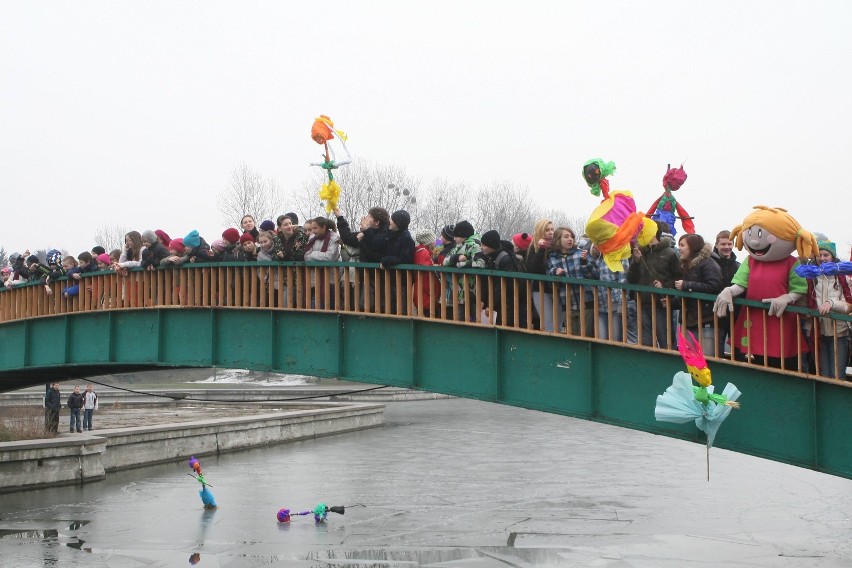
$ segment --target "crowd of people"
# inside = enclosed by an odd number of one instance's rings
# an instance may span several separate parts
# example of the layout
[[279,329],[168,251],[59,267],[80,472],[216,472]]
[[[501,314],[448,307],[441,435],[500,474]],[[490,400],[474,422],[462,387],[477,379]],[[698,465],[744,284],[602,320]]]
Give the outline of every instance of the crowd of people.
[[[546,219],[539,220],[530,231],[504,236],[493,230],[479,232],[465,219],[444,226],[437,235],[428,229],[411,233],[409,212],[372,207],[353,228],[338,208],[332,218],[319,217],[301,222],[292,211],[259,223],[250,215],[243,216],[240,229],[228,228],[209,244],[195,229],[181,238],[171,238],[163,229],[127,232],[123,248],[109,251],[99,246],[72,257],[51,249],[42,262],[36,255],[13,253],[0,281],[0,288],[38,281],[50,295],[53,281],[65,277],[72,283],[61,292],[69,298],[79,294],[79,283],[85,274],[109,269],[121,273],[134,268],[153,270],[192,263],[241,262],[309,262],[332,261],[377,263],[383,270],[410,264],[496,271],[500,273],[523,273],[608,282],[613,286],[553,286],[549,283],[531,286],[531,312],[527,313],[527,287],[510,278],[497,280],[504,289],[488,291],[489,279],[479,279],[480,288],[475,290],[471,278],[459,277],[455,290],[448,286],[442,298],[434,272],[417,272],[414,286],[398,288],[392,280],[387,314],[411,302],[417,312],[428,316],[431,309],[443,309],[445,317],[459,321],[476,321],[484,317],[495,323],[553,331],[569,329],[573,334],[673,349],[671,327],[681,325],[698,335],[701,327],[713,322],[711,305],[691,297],[668,306],[665,297],[644,292],[627,296],[618,285],[627,283],[686,292],[716,294],[730,286],[739,266],[728,230],[719,231],[712,243],[697,234],[683,234],[675,241],[671,227],[661,221],[649,246],[633,245],[631,258],[622,261],[623,271],[614,271],[602,260],[601,253],[584,235]],[[843,378],[849,354],[849,326],[820,317],[816,329],[826,347],[820,350],[820,374]],[[805,304],[821,313],[849,313],[852,299],[845,276],[826,276],[811,280]],[[728,315],[719,319],[715,354],[722,356],[730,347]],[[837,261],[836,246],[826,239],[819,243],[821,262]],[[368,288],[357,300],[384,309],[384,299]],[[313,306],[333,309],[339,298],[312,295]],[[286,282],[264,282],[266,286],[286,287]],[[802,330],[809,335],[814,327],[811,320]],[[314,279],[310,284],[318,289],[324,284]]]

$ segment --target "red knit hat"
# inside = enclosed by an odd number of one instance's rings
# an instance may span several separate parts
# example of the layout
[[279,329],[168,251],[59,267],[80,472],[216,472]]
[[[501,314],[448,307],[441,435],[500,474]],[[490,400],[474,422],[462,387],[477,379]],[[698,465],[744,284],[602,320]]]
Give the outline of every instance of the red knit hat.
[[237,243],[240,239],[240,234],[238,230],[234,228],[229,228],[224,230],[222,234],[222,238],[232,244]]
[[246,232],[242,234],[242,235],[239,239],[240,244],[242,244],[246,242],[253,242],[255,241],[253,235],[250,233]]
[[170,251],[174,251],[180,254],[185,252],[185,246],[182,238],[175,238],[170,241],[168,247]]
[[161,241],[165,243],[170,243],[171,239],[169,235],[164,231],[160,229],[159,229],[154,231],[154,232]]
[[512,240],[514,244],[519,250],[526,251],[530,246],[532,242],[532,237],[527,233],[521,233],[513,235]]

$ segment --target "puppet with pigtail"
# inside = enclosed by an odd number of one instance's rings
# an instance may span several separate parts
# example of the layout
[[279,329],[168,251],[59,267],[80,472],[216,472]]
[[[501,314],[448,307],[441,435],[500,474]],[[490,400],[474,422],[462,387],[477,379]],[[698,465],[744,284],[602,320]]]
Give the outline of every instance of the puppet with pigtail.
[[655,201],[647,211],[647,215],[656,221],[666,222],[670,227],[672,236],[676,235],[675,220],[680,219],[684,231],[690,235],[696,232],[692,221],[693,217],[689,215],[685,208],[675,198],[674,193],[680,189],[687,179],[687,175],[682,165],[678,168],[671,168],[670,163],[663,178],[664,193]]
[[[322,185],[319,194],[320,199],[325,202],[326,213],[330,213],[337,208],[341,190],[339,183],[334,178],[333,171],[342,166],[348,165],[352,161],[346,146],[347,136],[343,131],[335,129],[332,121],[327,115],[319,115],[312,124],[311,137],[316,143],[324,146],[323,162],[312,162],[311,165],[321,167],[327,173],[328,181]],[[346,156],[345,160],[337,161],[334,151],[328,143],[335,138],[335,133]]]
[[722,290],[715,302],[714,309],[720,318],[733,309],[733,298],[745,294],[745,298],[770,304],[766,318],[763,310],[744,306],[737,316],[732,344],[738,359],[762,364],[765,359],[770,366],[796,370],[798,351],[806,352],[807,348],[799,332],[795,315],[785,311],[788,305],[795,302],[807,292],[807,281],[795,272],[800,263],[792,254],[796,251],[800,259],[811,259],[817,254],[818,246],[814,236],[803,228],[785,209],[759,205],[730,234],[738,251],[746,248],[749,255],[734,275],[731,286]]
[[585,233],[602,254],[603,259],[609,269],[614,272],[624,271],[622,260],[630,258],[632,251],[632,243],[637,242],[643,246],[648,245],[657,233],[657,224],[637,210],[631,191],[610,191],[607,177],[615,172],[616,167],[614,163],[595,158],[587,161],[583,166],[582,175],[594,196],[603,198],[601,202],[590,215],[585,228]]

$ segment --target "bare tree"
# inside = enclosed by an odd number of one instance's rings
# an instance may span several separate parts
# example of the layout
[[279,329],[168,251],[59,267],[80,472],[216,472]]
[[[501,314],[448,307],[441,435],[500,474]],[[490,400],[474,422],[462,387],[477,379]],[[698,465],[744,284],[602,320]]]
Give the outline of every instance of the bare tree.
[[[372,207],[382,207],[392,212],[398,209],[405,209],[410,213],[413,227],[417,225],[420,208],[420,182],[408,174],[404,168],[392,165],[375,164],[368,161],[360,160],[334,172],[334,176],[342,188],[338,206],[350,222],[362,216]],[[316,169],[310,179],[303,183],[301,188],[290,196],[291,201],[301,214],[309,218],[326,214],[324,205],[319,198],[320,186],[328,180],[324,171]]]
[[218,196],[218,208],[226,225],[238,227],[244,215],[252,215],[258,223],[266,219],[274,219],[279,212],[282,196],[277,181],[272,178],[264,178],[248,166],[245,162],[241,162],[234,170],[228,183]]
[[119,225],[104,225],[96,232],[93,238],[95,244],[103,246],[108,252],[115,249],[121,249],[124,245],[125,235],[131,230],[125,226]]
[[7,266],[8,262],[8,256],[6,252],[4,247],[0,247],[0,268]]
[[422,197],[418,199],[419,215],[417,228],[433,230],[437,235],[443,226],[450,224],[454,224],[471,216],[470,207],[471,196],[469,188],[463,183],[451,183],[445,178],[436,178],[425,189]]
[[[537,213],[537,219],[544,218],[552,220],[556,227],[567,227],[572,229],[578,237],[584,233],[587,220],[587,216],[574,214],[570,215],[566,210],[558,208],[541,209]],[[589,213],[592,213],[590,208]]]
[[486,185],[477,191],[471,220],[479,233],[489,230],[496,230],[504,239],[518,232],[529,231],[534,224],[539,207],[537,203],[531,200],[525,187],[517,186],[509,182],[499,182]]

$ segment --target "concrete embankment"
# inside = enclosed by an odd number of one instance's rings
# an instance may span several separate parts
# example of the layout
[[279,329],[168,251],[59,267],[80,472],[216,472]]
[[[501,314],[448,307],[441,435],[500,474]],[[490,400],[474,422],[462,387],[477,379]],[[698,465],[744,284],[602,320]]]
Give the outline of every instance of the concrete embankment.
[[[136,422],[145,425],[110,428],[109,412],[96,412],[96,430],[80,434],[66,433],[51,439],[0,443],[0,492],[97,481],[104,478],[108,472],[187,458],[192,455],[202,456],[382,426],[384,419],[384,405],[368,403],[299,402],[295,403],[269,402],[230,404],[223,407],[214,403],[174,402],[166,404],[133,404],[123,408],[120,402],[113,410],[117,416],[126,417],[131,406],[137,415]],[[63,410],[60,422],[60,433],[68,430],[68,412]],[[197,419],[199,411],[204,418],[181,422],[177,417],[189,415]]]

